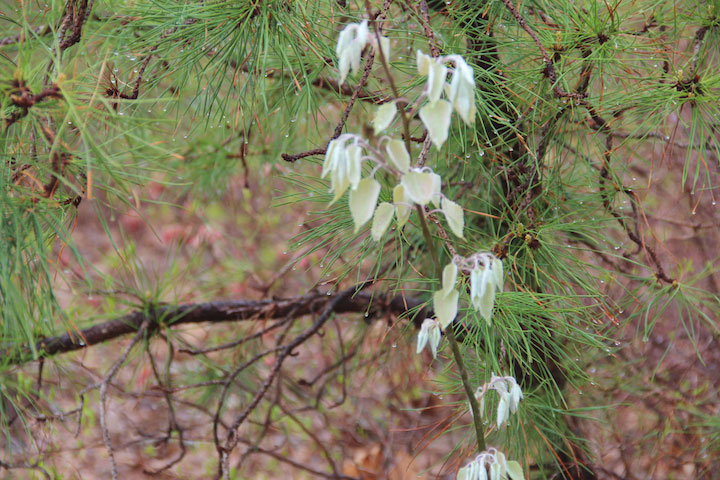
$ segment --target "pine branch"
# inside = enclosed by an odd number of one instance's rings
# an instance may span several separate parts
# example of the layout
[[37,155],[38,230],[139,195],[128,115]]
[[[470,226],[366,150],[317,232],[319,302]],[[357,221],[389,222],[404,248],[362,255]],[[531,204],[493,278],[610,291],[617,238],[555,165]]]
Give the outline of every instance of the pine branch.
[[[277,319],[290,317],[296,318],[320,311],[337,297],[323,292],[314,292],[307,295],[285,299],[252,301],[243,300],[223,301],[158,307],[144,311],[138,311],[77,331],[51,337],[46,337],[36,342],[34,349],[28,346],[0,351],[0,357],[6,358],[6,364],[17,365],[74,351],[137,332],[144,322],[148,322],[147,332],[156,332],[162,326],[173,326],[195,323],[215,323]],[[412,311],[425,303],[418,298],[398,296],[385,297],[381,294],[359,293],[353,297],[334,303],[333,313],[361,313],[370,310],[369,317],[389,313],[398,316],[408,313],[417,327],[426,314],[421,310],[413,315]]]

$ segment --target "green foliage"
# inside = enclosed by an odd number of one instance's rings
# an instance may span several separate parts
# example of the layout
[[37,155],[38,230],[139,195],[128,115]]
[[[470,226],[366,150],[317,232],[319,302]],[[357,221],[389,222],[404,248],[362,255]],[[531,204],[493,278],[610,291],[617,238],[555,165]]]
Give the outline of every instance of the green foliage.
[[[283,190],[275,195],[274,208],[307,208],[305,220],[290,242],[295,262],[316,261],[320,274],[296,295],[322,287],[336,292],[371,277],[385,291],[421,298],[429,309],[441,285],[440,267],[460,257],[488,251],[504,261],[506,291],[498,294],[491,324],[472,308],[468,273],[459,275],[459,314],[452,327],[473,389],[487,383],[493,374],[515,376],[526,398],[503,430],[485,418],[487,442],[542,478],[553,477],[587,445],[567,421],[604,405],[576,405],[567,398],[591,385],[589,366],[614,354],[619,324],[631,325],[646,342],[658,321],[671,313],[694,343],[699,325],[717,335],[718,294],[702,286],[716,271],[717,254],[703,265],[669,261],[654,241],[646,213],[658,198],[638,194],[644,187],[634,178],[638,169],[651,172],[657,152],[683,147],[681,176],[667,179],[668,188],[715,199],[720,142],[720,4],[716,2],[580,2],[533,0],[516,9],[509,0],[433,2],[427,19],[416,2],[392,2],[378,19],[393,47],[387,60],[376,53],[367,80],[362,82],[364,65],[339,86],[335,44],[341,28],[382,11],[381,2],[365,2],[220,0],[207,2],[166,0],[98,1],[77,28],[64,2],[53,0],[43,8],[40,2],[3,2],[0,33],[0,114],[4,122],[0,148],[0,426],[9,440],[8,412],[41,411],[54,401],[14,359],[43,357],[37,340],[78,330],[129,310],[150,312],[184,298],[184,279],[203,273],[203,253],[165,252],[162,275],[140,257],[131,233],[123,233],[116,219],[125,213],[192,203],[208,223],[226,221],[223,200],[229,194],[250,205],[255,193],[232,182],[241,175],[283,172]],[[377,243],[370,238],[369,205],[352,220],[345,190],[355,188],[347,180],[335,197],[312,154],[287,163],[279,156],[325,146],[341,132],[360,135],[375,151],[384,152],[383,133],[408,146],[412,165],[420,159],[442,178],[442,193],[464,209],[464,230],[454,210],[451,227],[440,210],[414,210],[404,228],[393,223]],[[445,55],[460,54],[473,69],[477,112],[473,122],[454,114],[447,140],[422,150],[427,127],[443,129],[422,114],[424,79],[416,74],[415,51],[429,52],[432,45]],[[164,319],[162,337],[168,344],[168,363],[153,374],[158,383],[206,384],[187,398],[202,405],[216,400],[233,383],[233,401],[246,405],[262,387],[261,367],[250,368],[225,382],[235,365],[201,354],[195,365],[170,368],[174,345],[190,350],[197,347],[169,327],[176,319]],[[91,204],[111,249],[103,266],[79,249],[73,235],[80,205]],[[459,415],[468,409],[458,363],[442,341],[432,386],[454,400]],[[380,187],[379,202],[391,203],[399,177],[366,161],[361,177],[373,175]],[[370,127],[379,103],[395,100],[402,110],[384,133]],[[309,431],[312,425],[271,408],[273,418],[288,436]],[[718,453],[717,417],[702,417],[698,423],[709,432],[706,454]],[[102,311],[69,307],[70,299],[87,297],[88,291],[103,298]],[[460,463],[473,449],[477,438],[469,437],[448,454]],[[83,403],[84,423],[96,423],[95,414]],[[253,412],[254,434],[261,430],[262,412]],[[261,354],[263,347],[252,343],[242,355]],[[301,335],[303,328],[290,325],[283,335]],[[141,354],[128,360],[140,369]],[[368,45],[363,63],[376,51]],[[153,352],[149,337],[142,351]],[[351,95],[355,104],[343,117]],[[361,344],[366,331],[352,338]],[[218,417],[230,407],[219,405]]]

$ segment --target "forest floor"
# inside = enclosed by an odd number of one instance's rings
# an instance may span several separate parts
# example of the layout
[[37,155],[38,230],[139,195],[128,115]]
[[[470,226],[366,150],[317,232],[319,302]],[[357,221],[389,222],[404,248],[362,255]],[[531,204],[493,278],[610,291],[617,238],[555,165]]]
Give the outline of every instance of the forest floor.
[[[110,309],[100,292],[122,288],[117,297],[129,301],[161,280],[167,286],[159,295],[168,302],[197,302],[218,299],[261,299],[267,294],[278,296],[302,295],[312,287],[323,288],[322,249],[296,262],[298,252],[289,247],[310,217],[303,204],[274,207],[273,193],[288,186],[279,178],[287,167],[280,164],[248,176],[239,173],[222,199],[206,204],[196,199],[186,199],[175,206],[144,202],[140,209],[111,214],[110,228],[116,239],[125,238],[124,254],[134,253],[136,260],[130,264],[117,263],[115,251],[94,211],[90,201],[81,204],[74,236],[85,259],[100,272],[113,273],[118,285],[96,285],[97,292],[81,292],[61,281],[62,302],[78,311]],[[458,459],[443,460],[468,430],[453,428],[470,423],[468,415],[457,419],[453,405],[434,394],[434,378],[442,368],[415,354],[415,332],[392,317],[376,321],[368,327],[358,315],[348,315],[332,326],[356,342],[357,352],[347,379],[329,381],[323,409],[308,412],[294,425],[273,425],[261,444],[268,453],[245,456],[235,478],[318,478],[316,474],[282,461],[278,456],[329,475],[332,471],[364,479],[452,478]],[[589,371],[594,381],[581,391],[567,391],[571,406],[606,405],[572,421],[576,432],[588,439],[599,478],[635,480],[685,478],[720,478],[720,401],[720,351],[716,325],[682,321],[677,311],[667,310],[645,339],[642,325],[621,321],[613,334],[618,349],[596,360]],[[176,406],[176,421],[182,430],[185,452],[182,461],[157,475],[147,474],[182,455],[176,432],[164,443],[170,414],[164,394],[154,386],[153,373],[144,358],[132,355],[112,383],[108,399],[108,423],[121,478],[212,478],[218,459],[212,440],[212,423],[217,393]],[[635,172],[637,184],[647,184],[641,198],[654,204],[644,229],[670,272],[677,261],[692,262],[698,272],[708,263],[717,265],[720,213],[707,195],[697,197],[678,190],[669,178],[677,178],[682,160],[661,142],[653,154],[658,160],[651,170]],[[79,430],[76,415],[57,422],[33,422],[34,444],[18,432],[16,447],[42,453],[44,468],[62,473],[62,478],[109,479],[108,456],[98,424],[98,394],[88,394]],[[99,380],[131,340],[127,338],[64,356],[62,363],[46,362],[46,375],[57,405],[72,411],[79,390]],[[193,325],[177,329],[174,336],[197,348],[241,337],[257,328],[227,324],[219,326]],[[311,377],[331,365],[337,352],[318,344],[316,351],[301,351],[289,366]],[[197,356],[177,352],[171,373],[200,378],[207,371]],[[64,250],[58,258],[68,275],[81,274],[71,254]],[[137,197],[163,201],[164,187],[156,183]],[[310,395],[289,381],[281,394],[290,399]],[[699,285],[718,294],[719,275],[708,275]],[[169,355],[162,341],[151,347],[160,362]],[[15,470],[12,478],[32,478],[38,472]],[[242,349],[228,354],[239,364],[246,356]]]

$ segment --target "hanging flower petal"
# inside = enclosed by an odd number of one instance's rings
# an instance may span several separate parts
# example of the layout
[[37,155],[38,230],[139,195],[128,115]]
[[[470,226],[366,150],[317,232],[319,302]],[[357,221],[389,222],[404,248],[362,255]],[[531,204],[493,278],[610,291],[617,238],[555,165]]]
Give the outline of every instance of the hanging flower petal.
[[420,75],[427,76],[429,72],[430,66],[433,62],[433,59],[419,50],[417,50],[416,55],[417,70]]
[[439,99],[444,87],[447,74],[447,67],[435,60],[433,60],[430,64],[428,71],[428,77],[426,89],[429,101],[433,103]]
[[524,473],[521,465],[516,461],[507,461],[507,472],[511,480],[525,480]]
[[356,189],[360,181],[362,165],[362,148],[356,145],[351,145],[346,149],[347,163],[347,169],[348,183],[352,189]]
[[508,417],[509,411],[509,403],[507,397],[504,395],[502,395],[498,404],[497,419],[497,427],[500,428],[504,424]]
[[473,124],[476,113],[475,100],[475,84],[473,71],[461,57],[457,55],[453,55],[447,58],[450,59],[455,63],[455,68],[450,85],[449,98],[453,106],[466,124]]

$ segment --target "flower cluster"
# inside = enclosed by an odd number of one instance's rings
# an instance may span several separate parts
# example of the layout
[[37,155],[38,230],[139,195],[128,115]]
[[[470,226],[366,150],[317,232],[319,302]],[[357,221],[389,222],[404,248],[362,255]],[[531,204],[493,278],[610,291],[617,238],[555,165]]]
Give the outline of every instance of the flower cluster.
[[[350,188],[349,205],[356,232],[368,221],[373,218],[371,233],[374,240],[378,242],[396,215],[398,227],[402,227],[407,221],[414,205],[424,206],[430,204],[436,206],[446,217],[450,230],[458,237],[463,238],[464,220],[463,209],[456,203],[444,196],[441,191],[441,178],[428,167],[416,168],[410,166],[410,157],[401,140],[384,138],[385,146],[384,152],[375,149],[360,136],[352,134],[344,134],[328,143],[322,171],[322,178],[329,176],[331,184],[329,193],[333,193],[332,205]],[[370,158],[380,168],[400,178],[399,183],[393,188],[393,203],[383,202],[377,205],[381,186],[371,175],[362,180],[363,161]]]
[[492,447],[481,453],[474,459],[458,471],[456,480],[502,480],[506,479],[515,480],[524,480],[524,475],[521,465],[515,461],[507,461],[504,454],[496,449]]
[[[360,23],[356,23],[348,24],[339,35],[336,47],[336,53],[339,59],[338,67],[340,74],[340,83],[342,86],[350,70],[354,73],[359,71],[362,52],[368,43],[372,44],[377,50],[375,38],[370,34],[367,20],[364,20]],[[387,37],[380,36],[380,47],[386,59],[389,57],[390,44]]]
[[[427,77],[425,92],[429,102],[419,110],[419,116],[428,131],[431,140],[438,150],[447,139],[452,112],[453,108],[468,125],[474,122],[476,112],[474,90],[475,92],[475,82],[472,68],[468,66],[462,57],[455,55],[433,58],[417,50],[417,65],[418,73]],[[451,62],[454,66],[451,82],[448,84],[446,80],[448,69],[445,64]],[[444,91],[447,100],[439,98]]]
[[503,262],[491,253],[478,253],[468,258],[466,263],[470,263],[471,270],[470,277],[470,295],[473,306],[480,315],[490,324],[496,293],[503,291],[504,275]]
[[497,392],[500,398],[498,403],[498,407],[496,419],[497,427],[500,428],[507,420],[510,413],[516,413],[518,408],[519,403],[523,398],[523,394],[521,389],[514,377],[510,376],[500,377],[492,374],[490,381],[477,389],[475,395],[479,402],[481,415],[484,410],[484,405],[485,395],[488,391],[493,390]]
[[503,290],[503,266],[502,261],[490,253],[477,253],[467,258],[455,257],[452,262],[444,268],[442,282],[442,289],[434,293],[433,300],[435,313],[443,329],[452,321],[457,313],[458,306],[459,292],[454,288],[457,280],[458,266],[465,270],[470,270],[470,297],[472,305],[489,324],[491,319],[496,293]]
[[[427,166],[412,167],[410,153],[403,141],[385,136],[380,137],[380,148],[375,148],[358,135],[344,134],[328,143],[321,178],[330,177],[330,191],[333,195],[332,204],[350,188],[349,205],[356,232],[372,218],[371,236],[375,241],[379,241],[395,216],[399,229],[407,222],[415,205],[424,207],[430,203],[443,213],[453,234],[463,239],[464,215],[462,207],[441,193],[442,178]],[[472,70],[460,56],[452,55],[435,59],[418,52],[418,68],[421,74],[429,76],[425,94],[431,101],[418,112],[433,141],[439,148],[447,137],[451,112],[453,107],[468,124],[474,120],[474,82]],[[359,69],[363,49],[369,44],[389,59],[389,38],[371,35],[367,19],[359,23],[348,24],[339,35],[336,51],[341,85],[349,73]],[[381,186],[372,176],[380,167],[400,180],[393,190],[393,201],[377,204]],[[379,134],[390,126],[396,117],[398,106],[393,100],[379,106],[373,121],[374,133]],[[372,159],[377,166],[367,178],[361,178],[364,159]],[[453,63],[454,69],[450,85],[446,81],[447,71],[446,62]],[[433,112],[433,107],[448,111],[437,117]],[[448,100],[439,99],[443,90]]]

